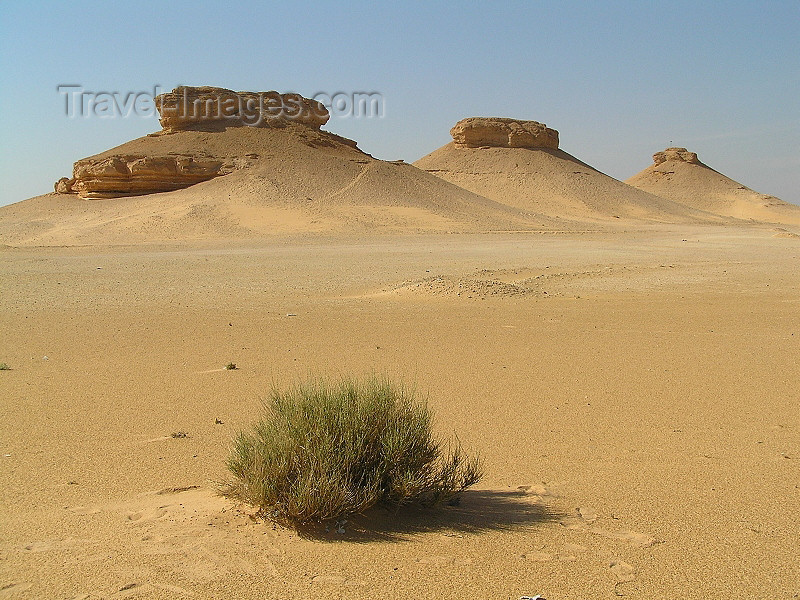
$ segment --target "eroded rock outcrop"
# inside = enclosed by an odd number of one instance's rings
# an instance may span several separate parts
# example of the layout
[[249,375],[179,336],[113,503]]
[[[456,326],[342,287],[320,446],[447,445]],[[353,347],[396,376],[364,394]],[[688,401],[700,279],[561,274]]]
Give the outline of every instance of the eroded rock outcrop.
[[459,121],[450,131],[456,147],[461,148],[495,147],[508,148],[542,148],[557,149],[559,141],[558,132],[536,121],[523,121],[509,118],[489,117],[471,117]]
[[154,193],[179,189],[207,180],[219,175],[223,162],[218,160],[198,159],[191,156],[137,156],[113,156],[100,159],[84,159],[75,163],[72,180],[61,179],[56,185],[56,191],[62,193],[76,193],[83,198],[106,198]]
[[54,190],[56,193],[65,194],[73,193],[72,186],[75,182],[75,180],[69,178],[63,177],[55,182],[54,186]]
[[[280,94],[276,92],[236,92],[224,88],[182,86],[155,98],[163,130],[150,136],[157,136],[185,131],[221,132],[230,127],[259,127],[278,128],[298,124],[301,130],[308,132],[307,127],[317,132],[328,121],[329,113],[321,103],[295,94]],[[72,179],[60,178],[54,185],[55,193],[76,194],[82,198],[107,198],[155,193],[177,190],[231,172],[231,166],[202,152],[196,155],[182,152],[166,155],[138,154],[101,155],[80,160],[74,164]],[[355,142],[327,134],[332,139],[355,147]]]
[[665,151],[658,152],[653,155],[654,165],[658,165],[668,161],[674,161],[685,162],[693,164],[701,164],[696,153],[687,151],[687,148],[675,147],[665,148]]
[[281,94],[275,91],[263,92],[237,92],[223,88],[205,86],[201,87],[179,86],[171,92],[159,95],[155,99],[164,133],[185,130],[202,130],[215,131],[222,127],[254,126],[259,127],[280,127],[289,122],[300,123],[318,129],[328,121],[329,113],[323,104],[295,93]]

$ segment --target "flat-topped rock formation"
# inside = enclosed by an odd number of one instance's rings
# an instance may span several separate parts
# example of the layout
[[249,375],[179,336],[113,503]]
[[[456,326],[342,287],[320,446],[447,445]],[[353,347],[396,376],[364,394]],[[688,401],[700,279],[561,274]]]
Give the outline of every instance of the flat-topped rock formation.
[[459,121],[450,131],[455,147],[462,148],[497,147],[504,148],[546,148],[557,149],[559,142],[558,132],[538,122],[496,117],[471,117]]
[[657,165],[669,161],[673,161],[684,162],[692,164],[700,164],[697,154],[693,152],[689,152],[686,148],[675,147],[665,148],[665,151],[658,152],[653,155],[654,164]]
[[[168,135],[183,131],[219,133],[229,128],[251,127],[262,128],[280,128],[296,132],[300,127],[318,131],[330,118],[327,109],[320,103],[295,94],[280,94],[276,92],[236,92],[224,88],[182,86],[155,98],[163,130],[150,137]],[[231,172],[237,168],[236,164],[202,150],[193,153],[186,148],[178,148],[172,155],[161,154],[156,143],[143,146],[141,153],[134,153],[124,146],[118,147],[119,153],[104,153],[77,161],[74,165],[72,178],[61,178],[54,185],[55,192],[65,194],[75,194],[84,199],[92,199],[149,194],[177,190]],[[355,146],[355,142],[328,134],[332,139]]]
[[783,201],[773,196],[759,193],[711,168],[699,160],[697,154],[684,148],[668,148],[653,155],[653,164],[642,171],[626,180],[628,184],[644,191],[689,207],[728,217],[785,224],[800,225],[800,207]]
[[[393,162],[378,160],[359,150],[352,141],[301,123],[286,122],[282,127],[229,127],[219,131],[180,130],[167,134],[144,136],[77,163],[75,180],[61,180],[59,188],[73,190],[73,194],[48,194],[0,208],[0,245],[63,245],[130,244],[196,240],[257,239],[278,234],[335,233],[386,233],[519,231],[585,229],[585,225],[546,218],[487,199],[401,161]],[[179,177],[188,185],[177,186],[171,178]],[[159,193],[146,193],[150,189],[162,191],[170,187],[183,187]],[[85,200],[77,195],[78,191],[96,200]]]
[[625,218],[666,222],[699,222],[720,219],[638,190],[600,172],[559,148],[558,132],[538,122],[503,118],[472,117],[458,122],[451,130],[452,142],[416,161],[415,165],[435,175],[471,191],[501,203],[547,216],[584,221],[607,221]]
[[318,129],[328,121],[329,113],[323,104],[295,93],[281,94],[275,91],[261,92],[237,92],[224,88],[205,86],[200,87],[180,86],[171,92],[159,95],[155,99],[164,133],[184,130],[215,131],[225,127],[253,126],[258,127],[281,127],[290,122],[299,123]]

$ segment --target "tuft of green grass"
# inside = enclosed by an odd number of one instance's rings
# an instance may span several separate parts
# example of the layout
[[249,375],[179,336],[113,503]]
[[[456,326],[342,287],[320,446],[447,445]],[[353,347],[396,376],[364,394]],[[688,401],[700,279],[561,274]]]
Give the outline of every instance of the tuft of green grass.
[[8,364],[4,363],[0,363],[0,370],[11,370],[11,368]]
[[363,380],[343,380],[334,384],[319,380],[296,386],[284,392],[274,389],[264,405],[265,413],[250,431],[240,433],[234,441],[227,465],[233,477],[221,485],[220,492],[229,497],[258,507],[262,517],[293,526],[344,518],[378,505],[397,510],[407,505],[433,506],[452,499],[482,478],[480,458],[467,456],[457,441],[437,441],[432,432],[432,414],[426,403],[417,399],[413,391],[384,379],[373,377]]
[[224,368],[226,370],[237,370],[237,366],[236,364],[231,362],[232,363],[228,363]]

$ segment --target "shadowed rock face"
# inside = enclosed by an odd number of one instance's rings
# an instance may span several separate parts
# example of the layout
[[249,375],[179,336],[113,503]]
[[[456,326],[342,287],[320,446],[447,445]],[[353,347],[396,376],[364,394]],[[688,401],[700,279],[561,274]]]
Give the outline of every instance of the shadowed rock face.
[[654,165],[658,165],[667,161],[676,161],[685,162],[693,164],[701,164],[696,153],[687,151],[687,148],[671,147],[653,155]]
[[224,88],[180,86],[169,93],[159,95],[155,99],[164,133],[183,130],[217,131],[221,128],[238,126],[281,127],[290,121],[300,123],[318,129],[328,121],[329,114],[326,108],[320,103],[297,94],[280,94],[274,91],[264,92],[236,92]]
[[198,160],[191,156],[113,156],[98,160],[92,159],[85,159],[75,163],[73,180],[60,180],[56,185],[56,191],[60,191],[59,184],[66,191],[77,194],[83,198],[105,198],[143,194],[180,189],[213,178],[219,174],[223,163],[217,160]]
[[61,178],[55,184],[54,189],[57,193],[76,194],[81,198],[92,199],[139,195],[176,190],[207,180],[220,175],[223,162],[218,160],[198,159],[189,155],[152,156],[130,155],[120,155],[101,158],[88,158],[75,162],[73,170],[73,179]]
[[519,148],[542,148],[557,149],[559,141],[558,132],[536,121],[522,121],[508,118],[490,117],[474,117],[460,120],[450,131],[456,147],[463,148],[494,147]]
[[[317,130],[328,121],[329,113],[321,103],[303,97],[298,94],[280,94],[276,92],[236,92],[223,88],[182,86],[155,98],[163,130],[153,135],[166,135],[182,131],[197,131],[220,132],[229,127],[258,127],[281,128],[295,123]],[[231,169],[223,169],[223,161],[205,155],[197,156],[188,153],[168,156],[146,155],[104,155],[82,159],[74,164],[73,178],[60,178],[53,187],[57,193],[76,194],[81,198],[91,199],[150,194],[181,189],[229,172]],[[342,137],[337,140],[350,142]]]

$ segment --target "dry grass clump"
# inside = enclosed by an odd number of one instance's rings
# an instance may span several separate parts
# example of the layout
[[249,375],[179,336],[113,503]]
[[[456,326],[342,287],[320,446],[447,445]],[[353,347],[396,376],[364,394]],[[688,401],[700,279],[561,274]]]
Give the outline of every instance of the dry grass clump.
[[432,506],[451,499],[466,488],[478,482],[482,475],[479,458],[467,456],[458,443],[441,443],[432,435],[432,415],[426,404],[416,399],[412,391],[376,377],[362,381],[344,380],[336,384],[317,381],[294,387],[285,392],[274,390],[265,405],[265,414],[251,431],[240,433],[236,440],[227,464],[234,477],[223,485],[221,491],[226,496],[257,506],[261,515],[272,520],[292,525],[338,519],[364,511],[376,505],[397,509],[409,504]]

